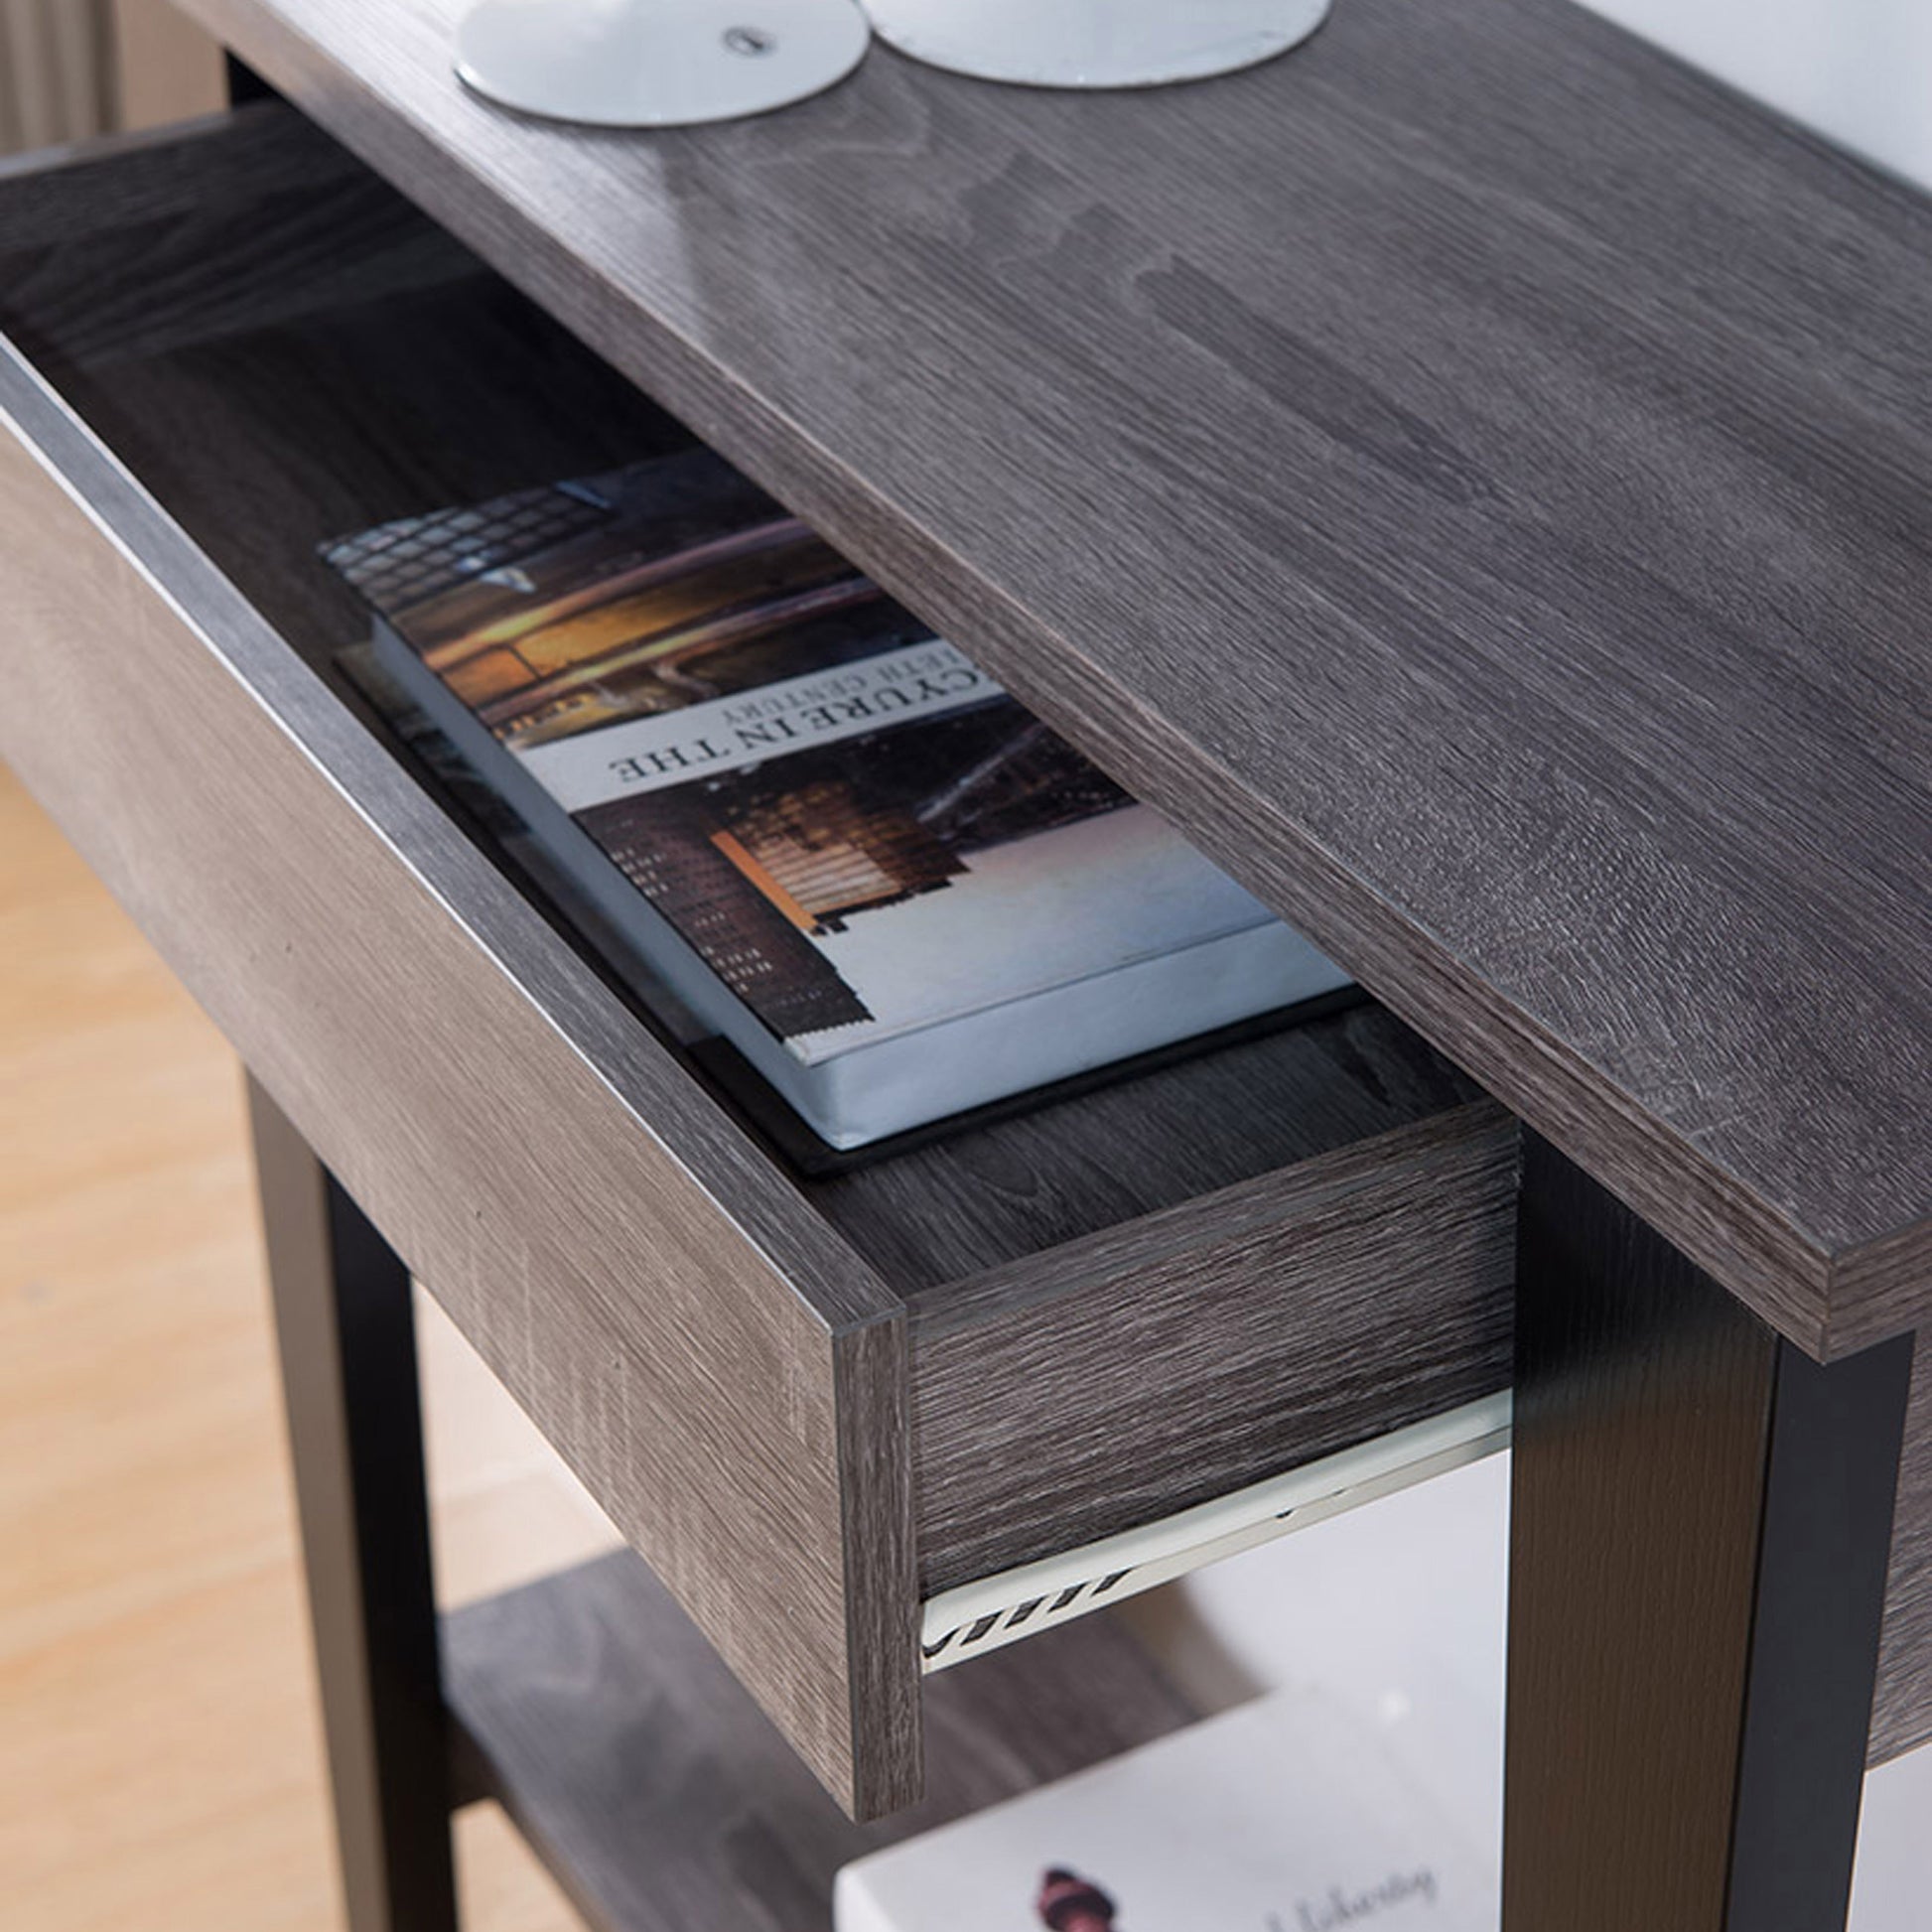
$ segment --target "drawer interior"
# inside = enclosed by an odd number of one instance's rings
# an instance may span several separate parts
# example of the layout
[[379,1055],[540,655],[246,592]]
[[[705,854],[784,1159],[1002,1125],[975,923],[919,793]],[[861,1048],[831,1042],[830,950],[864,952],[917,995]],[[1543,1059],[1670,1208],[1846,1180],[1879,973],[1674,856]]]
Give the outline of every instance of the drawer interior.
[[[252,107],[197,133],[0,181],[0,327],[304,659],[377,732],[336,657],[366,633],[365,614],[316,556],[320,542],[372,523],[679,448],[690,434],[414,207],[288,109]],[[968,1401],[974,1324],[1065,1301],[1067,1278],[1026,1271],[1146,1222],[1170,1263],[1187,1242],[1172,1221],[1191,1204],[1445,1119],[1479,1121],[1486,1203],[1503,1183],[1502,1130],[1466,1080],[1389,1013],[1365,1003],[837,1173],[804,1173],[767,1144],[777,1183],[796,1192],[912,1307],[915,1379],[926,1347]],[[1483,1392],[1505,1374],[1506,1311],[1456,1346],[1463,1356],[1393,1421]],[[984,1542],[929,1535],[925,1588],[1037,1553],[1044,1530]],[[467,829],[597,970],[597,951],[481,827]],[[616,979],[638,1024],[717,1092],[709,1074]],[[1441,1169],[1427,1139],[1406,1144],[1424,1193]],[[1174,1499],[1195,1500],[1225,1474],[1205,1465]],[[944,1416],[917,1425],[942,1443]]]

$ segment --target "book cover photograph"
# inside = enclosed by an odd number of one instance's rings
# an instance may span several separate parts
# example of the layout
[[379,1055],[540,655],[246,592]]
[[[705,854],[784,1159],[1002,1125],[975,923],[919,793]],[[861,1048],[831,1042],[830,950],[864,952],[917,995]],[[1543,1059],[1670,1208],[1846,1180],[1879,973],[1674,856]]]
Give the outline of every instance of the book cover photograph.
[[[325,553],[376,611],[380,661],[689,1003],[736,1042],[832,1145],[851,1145],[1103,1062],[1345,984],[1342,974],[1016,701],[962,651],[935,636],[812,531],[708,451],[377,527]],[[1183,956],[1201,997],[1197,1015],[1157,1011]],[[960,1035],[964,1021],[1003,1021]]]

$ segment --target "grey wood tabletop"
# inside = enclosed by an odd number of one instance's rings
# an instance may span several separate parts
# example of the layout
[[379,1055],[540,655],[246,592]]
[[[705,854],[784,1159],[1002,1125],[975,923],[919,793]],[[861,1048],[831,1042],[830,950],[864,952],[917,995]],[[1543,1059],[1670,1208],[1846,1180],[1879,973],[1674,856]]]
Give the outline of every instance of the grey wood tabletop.
[[188,0],[245,59],[698,431],[773,489],[1324,945],[1447,1052],[1790,1336],[1826,1356],[1918,1321],[1932,1300],[1932,207],[1560,0],[1346,0],[1306,50],[1247,75],[1148,95],[1077,97],[970,84],[877,52],[850,83],[758,122],[658,135],[585,133],[518,118],[465,93],[449,69],[454,0]]

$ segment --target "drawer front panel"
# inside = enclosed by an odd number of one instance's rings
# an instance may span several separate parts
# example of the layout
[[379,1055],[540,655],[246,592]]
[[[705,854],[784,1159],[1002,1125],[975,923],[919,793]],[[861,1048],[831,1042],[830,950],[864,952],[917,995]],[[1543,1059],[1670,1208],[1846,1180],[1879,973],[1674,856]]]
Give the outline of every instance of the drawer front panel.
[[[825,1781],[861,1812],[901,1803],[917,1784],[916,1643],[899,1304],[787,1192],[782,1181],[10,349],[0,355],[0,575],[7,592],[0,749],[326,1161],[378,1222]],[[676,1159],[644,1122],[677,1121]]]
[[911,1305],[920,1588],[929,1595],[1160,1518],[1509,1386],[1519,1139],[1513,1120],[1484,1101],[1034,1258]]

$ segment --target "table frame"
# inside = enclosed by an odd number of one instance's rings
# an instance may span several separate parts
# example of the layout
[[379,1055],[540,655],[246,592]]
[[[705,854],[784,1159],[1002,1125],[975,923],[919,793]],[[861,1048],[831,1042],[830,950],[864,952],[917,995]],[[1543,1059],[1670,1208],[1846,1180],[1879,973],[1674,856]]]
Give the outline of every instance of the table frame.
[[1913,1349],[1908,1335],[1824,1368],[1777,1335],[1552,1147],[1529,1138],[1520,1210],[1516,1418],[1512,1497],[1504,1912],[1508,1932],[1623,1932],[1633,1924],[1727,1932],[1820,1932],[1848,1914]]
[[[1823,1368],[1778,1337],[1563,1157],[1532,1139],[1523,1188],[1512,1544],[1503,1927],[1511,1932],[1623,1932],[1637,1922],[1685,1932],[1817,1932],[1847,1917],[1912,1346],[1907,1337]],[[350,1932],[456,1932],[450,1726],[442,1699],[410,1283],[407,1268],[253,1080],[249,1097]]]
[[345,1903],[350,1932],[455,1932],[457,1915],[453,1849],[450,1727],[442,1694],[411,1284],[407,1268],[252,1076],[248,1100],[293,1463]]
[[[1909,1334],[1821,1368],[1558,1152],[1530,1136],[1521,1207],[1503,1914],[1505,1932],[1609,1932],[1647,1923],[1689,1932],[1811,1932],[1845,1920],[1849,1900],[1914,1339]],[[354,1932],[444,1932],[455,1925],[448,1719],[442,1702],[407,1268],[252,1081],[251,1102],[349,1919]],[[229,56],[234,99],[270,91]]]

